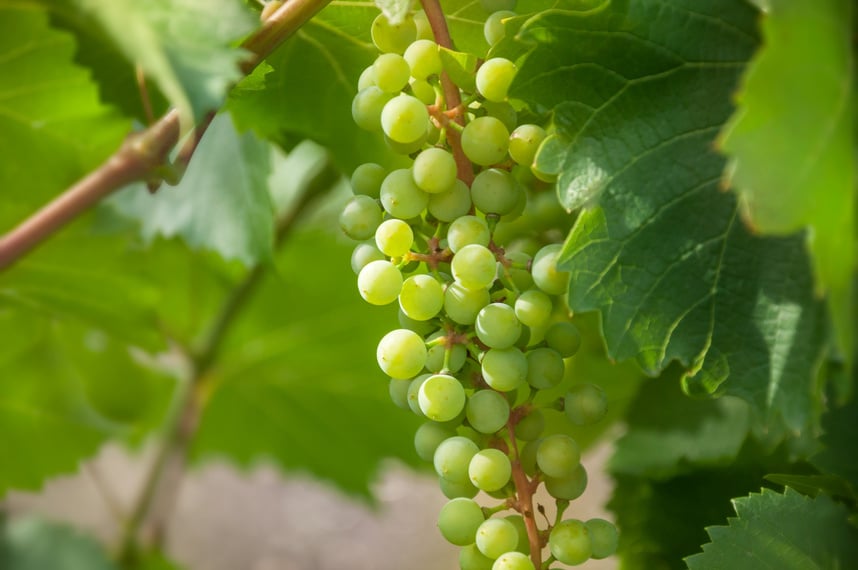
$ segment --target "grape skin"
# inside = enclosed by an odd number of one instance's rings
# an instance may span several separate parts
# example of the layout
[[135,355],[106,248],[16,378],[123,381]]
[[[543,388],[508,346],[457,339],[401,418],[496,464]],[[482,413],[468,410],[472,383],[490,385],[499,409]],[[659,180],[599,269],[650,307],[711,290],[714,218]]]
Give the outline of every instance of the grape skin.
[[399,297],[400,307],[408,317],[418,321],[425,321],[437,315],[443,307],[444,299],[444,293],[440,284],[435,278],[425,274],[418,274],[410,277],[404,281]]
[[473,544],[478,529],[485,519],[482,510],[478,504],[471,499],[463,498],[456,498],[446,503],[439,513],[438,526],[441,533],[448,542],[461,546]]
[[365,195],[378,199],[381,185],[386,175],[385,169],[380,165],[373,163],[366,163],[360,165],[354,170],[350,179],[350,185],[355,195]]
[[501,102],[506,100],[508,91],[517,71],[515,64],[507,59],[498,57],[486,60],[476,73],[476,84],[478,92],[489,101],[496,102]]
[[433,195],[451,189],[456,180],[457,168],[453,154],[443,149],[433,147],[422,151],[415,160],[412,169],[414,180],[417,186],[422,190]]
[[494,282],[497,270],[497,264],[494,254],[484,246],[476,244],[470,244],[463,247],[454,255],[451,266],[454,279],[467,289],[478,289],[487,288]]
[[599,518],[595,518],[584,522],[591,540],[592,556],[593,559],[603,559],[614,554],[618,546],[618,533],[615,525],[606,520]]
[[520,552],[508,552],[501,555],[494,563],[491,568],[491,570],[535,570],[533,563],[527,555]]
[[418,394],[419,407],[426,417],[434,421],[443,422],[454,419],[465,408],[466,396],[461,384],[456,378],[443,374],[436,374],[427,379],[420,387]]
[[471,458],[479,451],[479,447],[471,440],[462,436],[454,436],[443,441],[436,450],[433,458],[433,462],[437,475],[455,483],[470,483],[468,468]]
[[[503,303],[492,303],[482,308],[478,314],[475,323],[475,327],[478,338],[487,346],[491,348],[503,349],[512,347],[518,339],[521,333],[521,324],[516,317],[513,308]],[[470,248],[479,246],[466,246]]]
[[605,416],[607,409],[607,398],[604,390],[593,384],[580,384],[572,387],[564,399],[564,408],[567,418],[575,425],[581,426],[595,424]]
[[412,331],[405,329],[395,329],[384,336],[378,344],[377,353],[378,364],[386,374],[394,378],[405,379],[413,377],[420,372],[425,365],[427,350],[423,339]]
[[391,24],[384,14],[379,14],[372,23],[371,28],[371,34],[372,40],[375,45],[381,52],[388,53],[396,53],[401,54],[417,38],[417,27],[412,16],[405,17],[401,23],[395,25]]
[[375,232],[375,239],[378,249],[386,255],[392,257],[400,257],[410,250],[414,237],[411,227],[406,223],[398,219],[389,219],[381,223],[377,228]]
[[471,205],[470,191],[466,184],[461,180],[457,179],[451,188],[443,192],[429,195],[429,200],[428,209],[429,213],[437,219],[443,222],[452,222],[461,217],[466,215],[470,209]]
[[429,119],[428,111],[424,103],[411,95],[401,94],[394,97],[385,103],[380,114],[381,127],[385,134],[394,142],[404,144],[412,143],[426,136]]
[[507,455],[498,449],[491,448],[482,450],[474,455],[469,464],[469,476],[472,483],[480,489],[487,492],[496,491],[505,486],[511,477],[511,464]]
[[553,434],[543,439],[537,449],[537,454],[536,458],[539,469],[548,476],[558,478],[568,478],[580,464],[580,450],[575,440],[564,434]]
[[514,550],[518,542],[518,533],[514,525],[506,519],[492,518],[484,521],[477,530],[476,535],[476,543],[477,547],[483,554],[489,558],[495,559],[503,554]]
[[482,433],[489,434],[495,433],[505,426],[509,418],[510,410],[509,404],[504,396],[492,390],[479,390],[469,398],[466,408],[466,416],[471,426],[476,430]]
[[520,187],[512,176],[507,171],[492,168],[480,172],[475,178],[471,187],[471,196],[473,204],[482,212],[503,215],[512,213],[523,193]]
[[466,125],[461,136],[461,143],[463,151],[469,160],[481,166],[487,166],[502,162],[506,156],[509,144],[509,133],[506,127],[499,119],[489,116],[476,118]]
[[428,205],[428,195],[417,187],[413,181],[410,169],[396,169],[389,174],[382,183],[380,191],[380,197],[383,208],[392,216],[402,219],[410,219],[419,215]]
[[549,536],[549,547],[552,555],[564,564],[575,565],[581,564],[591,557],[592,548],[588,530],[584,523],[578,520],[571,519],[563,521],[553,528]]
[[403,281],[402,276],[398,269],[387,260],[377,260],[366,264],[361,270],[358,276],[358,289],[364,300],[373,305],[385,305],[393,302],[400,293]]

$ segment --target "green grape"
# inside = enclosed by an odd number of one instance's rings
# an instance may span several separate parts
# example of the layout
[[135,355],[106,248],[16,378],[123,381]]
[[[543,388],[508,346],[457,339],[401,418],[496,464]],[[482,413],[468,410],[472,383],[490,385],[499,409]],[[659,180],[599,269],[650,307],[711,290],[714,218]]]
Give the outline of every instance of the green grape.
[[443,345],[437,345],[430,348],[428,354],[426,366],[427,370],[434,372],[440,372],[445,369],[445,353],[449,350],[450,354],[447,365],[446,371],[454,373],[460,370],[465,364],[467,357],[467,350],[462,344],[455,344],[448,348]]
[[419,417],[425,419],[425,415],[420,408],[419,403],[419,390],[422,385],[433,374],[423,374],[411,380],[407,393],[407,399],[408,405],[412,412]]
[[410,250],[414,237],[413,231],[407,223],[399,219],[387,219],[379,225],[375,232],[375,241],[378,249],[388,256],[393,257],[400,257]]
[[531,560],[527,555],[520,552],[507,552],[498,557],[491,568],[491,570],[535,570],[535,566]]
[[594,518],[584,522],[590,536],[592,552],[591,557],[594,559],[603,559],[614,554],[617,550],[618,544],[618,532],[616,526],[609,521],[599,518]]
[[462,548],[459,557],[460,570],[492,570],[493,560],[487,557],[481,553],[474,543]]
[[376,80],[375,71],[373,66],[369,66],[363,70],[358,80],[357,86],[358,92],[368,87],[372,86],[376,86]]
[[447,234],[448,246],[455,254],[466,245],[476,244],[487,248],[491,238],[491,233],[485,220],[471,215],[465,215],[453,221],[448,228]]
[[463,181],[456,179],[452,187],[444,192],[429,195],[428,212],[441,222],[452,222],[461,217],[466,215],[471,207],[470,190]]
[[429,21],[424,11],[420,9],[413,14],[413,18],[417,29],[417,39],[421,39],[434,40],[434,34]]
[[486,60],[478,69],[476,75],[476,84],[478,92],[486,99],[493,102],[501,102],[506,100],[508,91],[517,71],[517,68],[514,63],[504,58],[497,57]]
[[397,317],[401,328],[409,329],[424,337],[425,337],[435,331],[437,327],[434,323],[427,321],[417,321],[407,316],[400,307]]
[[[418,399],[421,411],[431,420],[441,422],[452,420],[464,410],[466,399],[466,395],[460,382],[454,377],[443,374],[435,374],[426,380],[419,388]],[[424,358],[420,368],[426,363]]]
[[517,348],[511,347],[509,348],[492,348],[485,353],[482,362],[482,374],[487,384],[496,390],[507,392],[514,390],[524,384],[527,374],[527,357]]
[[532,164],[539,146],[547,135],[546,131],[540,126],[533,124],[524,124],[517,127],[510,135],[509,152],[510,156],[516,163],[527,166]]
[[400,308],[409,318],[419,321],[425,321],[437,315],[443,307],[444,301],[444,292],[439,282],[432,276],[425,274],[415,274],[404,281],[399,297]]
[[412,167],[413,180],[421,190],[431,194],[441,193],[450,189],[457,179],[457,167],[454,157],[449,151],[436,147],[432,147],[421,152],[416,158]]
[[511,464],[507,455],[498,449],[491,448],[482,450],[473,457],[469,464],[469,476],[472,483],[481,490],[488,492],[500,490],[509,482],[511,475]]
[[586,470],[580,463],[569,476],[560,478],[545,476],[544,477],[546,491],[552,496],[558,499],[569,500],[574,500],[581,496],[585,490],[588,482],[588,478]]
[[540,437],[545,427],[545,421],[544,414],[538,409],[535,408],[529,411],[527,415],[520,419],[515,428],[515,434],[517,438],[528,442],[533,441]]
[[530,327],[539,328],[547,326],[553,310],[553,306],[551,298],[540,290],[534,289],[530,289],[521,294],[516,300],[514,309],[517,317],[523,324]]
[[603,389],[593,384],[578,384],[571,387],[564,400],[564,407],[566,415],[573,424],[580,426],[595,424],[605,416],[607,409],[607,397]]
[[438,46],[434,41],[422,39],[419,39],[408,46],[404,53],[404,57],[411,69],[411,73],[413,77],[424,80],[428,77],[441,74],[442,66]]
[[566,294],[570,275],[568,271],[559,271],[557,268],[557,262],[562,246],[561,244],[550,244],[540,249],[536,254],[533,259],[531,270],[534,280],[537,286],[546,293],[552,295],[561,295]]
[[436,93],[434,88],[428,81],[421,79],[412,79],[409,82],[410,90],[411,94],[425,104],[430,105],[434,104],[436,100]]
[[[534,285],[530,271],[526,269],[531,261],[531,257],[528,253],[521,251],[517,252],[508,250],[505,254],[506,258],[520,267],[510,267],[509,270],[513,282],[519,290],[526,292],[531,289]],[[532,327],[535,325],[526,325]]]
[[410,76],[410,69],[408,64],[402,56],[395,53],[385,53],[378,56],[373,64],[373,68],[375,73],[376,86],[387,93],[396,94],[403,90],[408,83]]
[[466,416],[471,426],[480,433],[492,434],[503,428],[509,419],[510,411],[510,405],[504,396],[492,390],[477,390],[468,400],[466,407]]
[[389,149],[398,154],[405,155],[411,155],[424,147],[428,137],[428,131],[423,136],[409,143],[400,143],[392,140],[386,135],[384,135],[384,140]]
[[463,247],[454,255],[451,264],[452,273],[455,280],[465,287],[471,289],[481,289],[489,287],[494,281],[497,271],[497,263],[494,253],[484,246],[476,244],[471,244]]
[[384,260],[372,261],[364,266],[358,275],[358,289],[363,299],[374,305],[385,305],[395,301],[402,287],[402,276],[399,270],[389,262]]
[[445,291],[444,310],[448,317],[455,322],[462,325],[473,325],[480,311],[490,303],[490,294],[486,288],[472,289],[467,288],[461,284],[455,282],[448,285]]
[[477,444],[472,440],[462,436],[454,436],[443,441],[436,449],[433,459],[434,468],[438,475],[452,482],[459,483],[469,482],[468,467],[471,459],[479,450]]
[[365,195],[378,199],[381,185],[386,175],[385,169],[380,165],[373,163],[365,163],[357,167],[353,172],[350,181],[351,187],[355,195]]
[[561,321],[550,326],[545,333],[545,340],[549,347],[560,353],[562,357],[567,358],[576,354],[580,347],[581,343],[580,333],[575,325],[571,323]]
[[448,542],[460,546],[474,544],[476,535],[478,529],[485,520],[481,507],[473,500],[466,498],[456,498],[446,503],[439,513],[438,527],[442,535]]
[[485,39],[490,46],[493,46],[501,40],[505,35],[504,20],[516,16],[516,13],[508,10],[501,10],[491,13],[486,19],[483,30]]
[[516,5],[516,0],[480,0],[481,7],[490,14],[500,11],[507,11],[514,10]]
[[518,533],[514,524],[505,519],[499,518],[491,518],[486,520],[480,525],[476,532],[476,544],[479,550],[486,556],[490,558],[495,559],[503,554],[514,550],[518,542]]
[[483,171],[476,175],[471,186],[471,196],[473,204],[482,212],[503,215],[510,213],[515,207],[523,193],[522,189],[507,171],[492,168]]
[[546,476],[558,478],[568,478],[580,464],[580,450],[578,444],[570,436],[563,434],[553,434],[542,439],[537,451],[536,461],[539,468]]
[[380,199],[385,211],[394,217],[407,220],[417,216],[428,206],[428,194],[419,189],[414,183],[409,169],[398,169],[391,172],[383,181],[380,191]]
[[[475,323],[475,327],[478,338],[487,346],[491,348],[503,349],[512,347],[521,335],[522,327],[516,316],[513,308],[503,303],[492,303],[482,308],[478,314]],[[478,246],[466,246],[470,247],[480,247]]]
[[403,379],[414,377],[423,369],[426,360],[427,350],[423,339],[412,331],[405,329],[395,329],[384,336],[378,344],[377,353],[377,358],[380,368],[390,377]]
[[[509,132],[502,122],[494,117],[487,116],[477,118],[467,124],[461,134],[461,146],[466,156],[473,162],[483,167],[502,162],[506,156],[509,143]],[[382,113],[382,125],[385,120]]]
[[557,351],[549,348],[537,348],[528,352],[527,357],[527,382],[536,389],[547,389],[555,386],[560,383],[563,378],[565,371],[565,365],[563,359]]
[[549,536],[549,546],[551,554],[559,561],[565,564],[572,565],[581,564],[590,558],[592,553],[592,546],[588,531],[584,523],[578,520],[571,519],[563,521],[554,527]]
[[380,116],[381,126],[385,134],[393,141],[404,144],[411,143],[426,136],[429,119],[428,111],[425,104],[415,97],[403,93],[387,101],[382,110]]
[[[440,443],[447,439],[456,435],[454,430],[451,428],[433,421],[422,423],[415,432],[414,441],[414,445],[418,456],[425,461],[432,461],[436,450]],[[401,380],[397,380],[397,382],[406,382]],[[406,408],[408,407],[406,401]]]
[[410,15],[405,17],[401,22],[395,25],[391,24],[384,14],[379,14],[372,23],[371,28],[371,34],[372,40],[379,51],[387,53],[391,52],[401,54],[417,38],[417,27],[414,20]]
[[479,491],[470,481],[462,482],[453,482],[439,476],[439,488],[447,499],[453,499],[461,497],[466,498],[472,498],[476,496]]
[[353,99],[352,104],[352,116],[354,121],[360,128],[371,132],[375,132],[382,129],[382,118],[383,110],[393,97],[390,94],[385,92],[378,87],[373,85],[365,88],[357,93]]
[[506,516],[504,518],[512,523],[516,528],[519,537],[519,541],[515,548],[515,551],[524,554],[529,554],[531,553],[528,535],[523,515],[515,514]]
[[352,253],[351,260],[351,265],[352,269],[356,275],[360,273],[364,266],[373,261],[382,260],[386,260],[385,256],[373,245],[368,243],[361,243],[356,245]]
[[541,439],[538,439],[533,441],[529,441],[521,448],[519,457],[522,468],[527,475],[533,477],[536,473],[537,466],[536,463],[536,456]]
[[391,399],[396,406],[403,409],[409,409],[408,398],[408,388],[410,387],[411,381],[406,379],[399,379],[391,378],[389,382],[389,394]]
[[382,220],[382,213],[376,201],[369,196],[360,195],[351,197],[344,207],[339,217],[339,224],[343,232],[349,237],[356,240],[362,240],[367,239],[373,235]]

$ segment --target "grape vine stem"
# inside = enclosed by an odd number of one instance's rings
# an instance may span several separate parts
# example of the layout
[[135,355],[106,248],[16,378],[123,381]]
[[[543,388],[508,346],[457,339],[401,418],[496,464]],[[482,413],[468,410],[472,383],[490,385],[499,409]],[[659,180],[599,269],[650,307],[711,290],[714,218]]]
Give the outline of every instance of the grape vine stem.
[[[170,110],[147,129],[131,134],[114,154],[109,157],[98,167],[0,238],[0,272],[4,271],[67,224],[94,206],[107,196],[131,183],[141,181],[149,183],[151,188],[156,188],[163,172],[175,168],[181,174],[213,116],[211,112],[196,128],[194,134],[179,152],[179,159],[174,167],[169,165],[169,152],[178,144],[181,133],[178,112]],[[241,64],[242,73],[249,74],[263,60],[327,4],[331,0],[290,0],[277,9],[259,28],[243,42],[242,47],[250,54]]]
[[527,477],[521,464],[518,446],[515,438],[514,425],[515,421],[511,418],[507,426],[514,458],[512,462],[512,476],[518,500],[517,509],[523,517],[528,536],[531,558],[535,568],[541,568],[541,561],[542,545],[533,507],[533,495],[534,489]]

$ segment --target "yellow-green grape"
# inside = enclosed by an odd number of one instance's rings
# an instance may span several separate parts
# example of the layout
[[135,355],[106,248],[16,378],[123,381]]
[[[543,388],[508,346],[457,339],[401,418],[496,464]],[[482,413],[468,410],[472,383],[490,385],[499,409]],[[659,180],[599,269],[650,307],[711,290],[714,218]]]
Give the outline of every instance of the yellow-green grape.
[[360,165],[354,170],[350,179],[350,185],[355,195],[365,195],[378,199],[381,185],[386,175],[385,169],[380,165],[373,163],[366,163]]
[[413,231],[407,223],[399,219],[387,219],[379,225],[375,232],[375,241],[378,249],[386,255],[392,257],[400,257],[409,251],[413,243],[414,237]]
[[487,100],[495,102],[501,102],[506,100],[509,88],[515,76],[517,69],[514,63],[507,59],[498,57],[489,59],[484,62],[477,71],[476,76],[476,84],[478,92]]
[[515,549],[517,552],[525,554],[531,554],[530,545],[525,523],[523,516],[518,514],[505,516],[504,518],[509,521],[515,526],[519,536],[519,541]]
[[402,54],[409,45],[414,42],[417,36],[417,27],[412,16],[408,15],[398,24],[391,24],[384,14],[379,14],[372,23],[371,28],[371,35],[373,42],[379,51],[387,53],[389,52]]
[[399,93],[408,83],[410,76],[410,69],[408,64],[402,56],[395,53],[385,53],[378,56],[373,65],[375,76],[376,86],[388,93]]
[[444,311],[450,319],[459,324],[464,325],[473,325],[480,311],[490,303],[490,294],[486,288],[470,289],[458,283],[455,282],[448,285],[445,291]]
[[509,152],[510,156],[516,163],[527,166],[532,164],[538,149],[540,145],[547,135],[546,131],[540,126],[533,124],[524,124],[517,127],[510,135]]
[[613,524],[606,520],[599,518],[594,518],[585,522],[591,541],[592,553],[591,557],[594,559],[603,559],[614,554],[618,546],[618,535],[617,528]]
[[[475,328],[478,338],[487,346],[491,348],[504,349],[512,347],[522,333],[521,324],[516,317],[513,308],[503,303],[493,303],[484,307],[476,317]],[[470,247],[480,247],[478,246],[466,246]]]
[[443,192],[436,194],[430,194],[428,208],[429,213],[438,220],[444,222],[452,222],[461,217],[466,215],[471,207],[470,191],[466,184],[461,180],[457,179],[451,188]]
[[510,411],[510,405],[506,398],[495,390],[477,390],[468,400],[466,407],[466,417],[470,425],[480,433],[489,434],[495,433],[504,427],[509,419]]
[[438,527],[443,537],[450,543],[461,546],[469,545],[474,543],[477,531],[485,519],[481,507],[471,499],[463,498],[458,498],[450,501],[441,508],[438,520]]
[[545,246],[538,251],[534,257],[531,269],[532,275],[536,284],[541,290],[550,295],[562,295],[566,293],[570,276],[569,271],[562,271],[557,268],[557,264],[562,246],[561,244],[551,244]]
[[385,134],[394,142],[405,144],[411,143],[427,136],[429,116],[426,106],[422,101],[410,95],[400,94],[385,103],[380,116],[381,126]]
[[524,384],[527,373],[527,357],[517,348],[512,347],[508,348],[492,348],[486,352],[481,363],[483,376],[487,384],[497,391],[508,392],[516,389]]
[[[456,435],[455,430],[448,426],[432,421],[427,421],[420,425],[415,433],[414,440],[415,449],[419,457],[425,461],[432,461],[435,451],[440,444],[445,440]],[[408,383],[408,381],[402,380],[393,380],[391,382]],[[408,407],[407,400],[404,407]]]
[[531,559],[524,553],[514,551],[505,553],[496,559],[491,568],[491,570],[535,570],[535,567]]
[[376,80],[374,67],[371,65],[363,70],[358,80],[357,86],[358,92],[368,87],[372,86],[376,86]]
[[463,247],[455,254],[451,263],[451,269],[455,280],[468,289],[483,289],[489,287],[495,280],[497,269],[497,264],[495,256],[489,249],[484,246],[476,244],[471,244]]
[[551,316],[553,309],[553,304],[551,298],[540,290],[535,289],[531,289],[524,292],[516,299],[514,308],[517,318],[525,325],[534,328],[540,328],[547,325]]
[[352,117],[356,124],[362,129],[373,132],[378,131],[382,129],[382,118],[383,110],[391,99],[391,94],[385,92],[376,86],[372,85],[358,92],[352,102]]
[[434,40],[434,34],[432,30],[431,25],[424,11],[421,9],[414,13],[413,18],[417,31],[417,39]]
[[442,66],[438,46],[434,41],[422,39],[418,39],[407,47],[404,54],[404,57],[411,69],[412,76],[418,79],[425,79],[431,76],[440,74],[442,70]]
[[504,20],[506,20],[517,15],[515,12],[508,10],[500,10],[494,12],[488,16],[485,22],[483,30],[485,39],[490,46],[493,46],[501,40],[505,34]]
[[363,195],[358,195],[351,198],[344,207],[339,217],[339,225],[343,232],[352,239],[359,240],[367,239],[373,235],[382,220],[382,213],[377,203],[373,198]]
[[[506,127],[499,119],[489,116],[479,117],[468,123],[462,131],[461,142],[464,153],[472,162],[482,166],[487,166],[502,162],[506,156],[509,144],[509,133]],[[384,124],[384,117],[382,112],[382,124]]]
[[434,317],[442,310],[444,302],[444,292],[440,283],[433,276],[425,274],[415,274],[404,281],[399,297],[400,306],[405,315],[417,321],[425,321]]
[[425,104],[428,105],[434,104],[436,99],[436,91],[428,81],[421,79],[411,79],[409,82],[411,94]]
[[459,565],[461,570],[492,570],[494,560],[487,557],[481,553],[474,543],[462,548],[459,557]]
[[397,169],[388,174],[382,183],[380,190],[380,199],[384,210],[394,217],[407,220],[418,216],[428,205],[429,195],[418,188],[413,181],[410,169]]
[[527,355],[527,382],[536,389],[547,389],[555,386],[561,382],[565,373],[565,364],[560,354],[551,348],[541,347],[529,351]]
[[523,190],[512,176],[506,171],[494,168],[489,168],[476,175],[471,186],[471,196],[473,204],[482,212],[503,215],[511,213],[523,196]]
[[490,518],[482,523],[477,530],[476,535],[476,544],[479,550],[485,555],[490,558],[495,559],[503,554],[514,550],[518,542],[518,533],[515,527],[510,521],[500,518]]
[[[464,408],[466,400],[466,395],[460,382],[454,377],[443,374],[435,374],[426,380],[420,387],[418,394],[418,401],[421,410],[427,418],[439,422],[445,422],[453,419],[461,413]],[[421,368],[426,364],[424,359]]]
[[450,250],[456,253],[467,245],[475,244],[486,247],[489,243],[491,238],[491,233],[485,220],[471,215],[466,215],[458,218],[451,223],[447,233],[448,246]]
[[592,554],[592,546],[589,532],[584,523],[578,520],[571,519],[563,521],[554,527],[549,536],[549,546],[551,554],[559,561],[564,564],[575,565],[581,564],[590,558]]
[[576,441],[566,434],[553,434],[542,439],[538,448],[536,458],[539,469],[549,477],[562,478],[568,478],[580,464],[580,450]]
[[385,305],[395,301],[401,290],[403,280],[399,269],[388,261],[384,260],[372,261],[364,266],[358,275],[358,289],[363,299],[374,305]]
[[588,482],[588,478],[586,470],[580,463],[569,476],[557,478],[545,475],[544,478],[546,491],[552,496],[558,499],[569,500],[574,500],[580,497],[585,490]]
[[517,438],[528,442],[533,441],[540,437],[545,427],[545,420],[544,415],[539,409],[534,408],[525,416],[521,419],[515,427],[515,434]]
[[438,475],[454,483],[470,483],[468,468],[471,459],[479,450],[477,444],[470,439],[462,436],[454,436],[443,441],[436,450],[433,459],[434,468]]
[[450,481],[440,476],[438,480],[440,489],[443,495],[449,499],[460,498],[473,498],[479,491],[470,481],[462,482],[456,482]]
[[363,268],[370,262],[380,260],[386,260],[385,256],[374,245],[367,243],[359,243],[353,250],[351,258],[351,268],[357,276]]
[[412,167],[413,178],[417,186],[424,191],[431,194],[441,193],[450,189],[457,179],[457,167],[454,157],[449,151],[437,147],[433,147],[422,151],[416,158]]
[[511,475],[511,464],[507,455],[500,450],[491,448],[482,450],[473,456],[469,464],[469,476],[472,483],[481,490],[488,492],[496,491],[502,488],[509,482]]
[[[378,344],[377,357],[379,367],[389,376],[400,379],[407,379],[415,376],[423,369],[426,360],[427,350],[423,339],[412,331],[405,329],[396,329],[386,334]],[[464,407],[464,393],[462,398]]]

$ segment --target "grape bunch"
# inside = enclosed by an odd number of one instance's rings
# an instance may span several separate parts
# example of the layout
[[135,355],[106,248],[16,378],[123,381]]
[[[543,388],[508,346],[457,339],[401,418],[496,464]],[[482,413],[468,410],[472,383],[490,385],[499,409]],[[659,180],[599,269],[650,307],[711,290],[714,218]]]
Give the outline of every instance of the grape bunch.
[[[399,304],[399,327],[382,337],[377,348],[377,362],[389,379],[392,402],[424,419],[413,440],[419,457],[434,464],[442,491],[450,500],[439,513],[438,526],[445,539],[461,548],[461,570],[537,570],[556,562],[574,565],[611,555],[617,547],[617,530],[608,520],[563,519],[566,508],[585,491],[587,477],[576,441],[566,433],[546,431],[545,408],[562,411],[572,425],[586,425],[599,421],[606,412],[606,394],[595,384],[575,384],[564,396],[540,403],[539,395],[558,386],[565,377],[566,360],[576,354],[582,341],[564,303],[570,275],[556,267],[567,220],[551,191],[551,177],[533,167],[535,154],[550,134],[536,122],[518,122],[528,111],[511,103],[507,95],[517,70],[515,63],[500,57],[486,58],[475,71],[471,87],[454,86],[445,75],[442,54],[425,13],[421,10],[394,24],[381,13],[372,24],[372,39],[381,54],[360,76],[351,114],[359,127],[380,134],[392,150],[410,159],[409,166],[390,170],[372,162],[358,167],[351,176],[353,194],[338,219],[345,234],[359,242],[350,258],[361,297],[371,305]],[[489,13],[484,30],[490,46],[503,36],[503,19],[512,14],[509,0],[482,2]],[[533,496],[541,484],[557,503],[555,522],[537,520]],[[497,500],[496,506],[483,507],[473,499],[480,491]],[[543,549],[550,551],[543,566]]]

